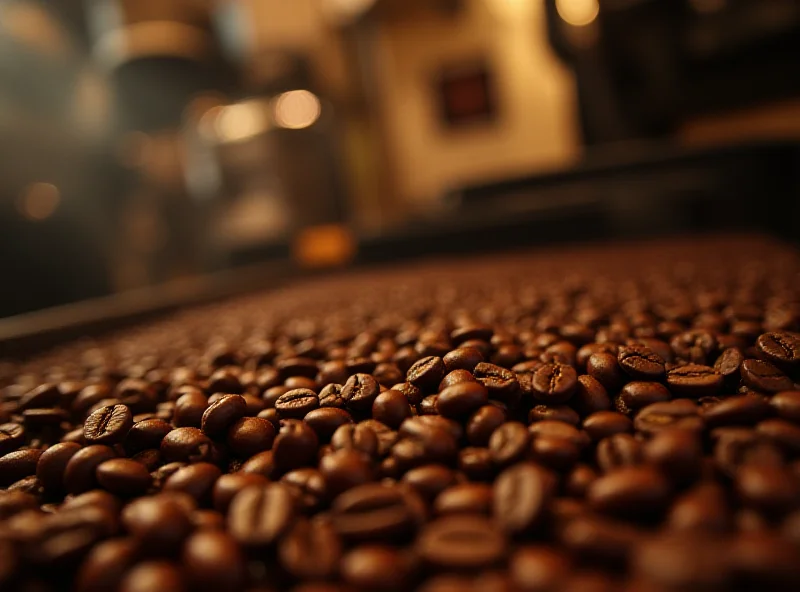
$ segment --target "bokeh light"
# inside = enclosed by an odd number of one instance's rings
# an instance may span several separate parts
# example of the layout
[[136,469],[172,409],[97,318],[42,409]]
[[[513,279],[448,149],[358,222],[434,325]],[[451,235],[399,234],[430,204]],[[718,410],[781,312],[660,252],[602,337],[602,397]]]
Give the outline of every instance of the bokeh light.
[[566,23],[575,26],[585,26],[590,24],[597,18],[600,8],[598,0],[556,0],[556,8],[559,15]]
[[304,129],[316,122],[321,113],[321,105],[319,99],[311,92],[304,90],[297,90],[284,93],[278,96],[274,103],[274,116],[276,124],[281,127],[289,129]]
[[59,206],[61,199],[60,191],[56,186],[50,183],[41,182],[37,182],[29,185],[20,193],[17,204],[18,209],[21,215],[27,219],[33,221],[41,221],[45,220],[53,215]]

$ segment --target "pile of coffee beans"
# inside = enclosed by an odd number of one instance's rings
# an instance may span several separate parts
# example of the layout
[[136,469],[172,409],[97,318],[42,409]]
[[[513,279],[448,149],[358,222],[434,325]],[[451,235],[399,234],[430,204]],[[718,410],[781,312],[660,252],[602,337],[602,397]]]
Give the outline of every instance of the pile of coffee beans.
[[800,577],[800,255],[788,247],[757,238],[730,237],[608,246],[434,263],[306,280],[291,287],[197,309],[101,339],[76,342],[26,361],[7,362],[0,371],[0,590],[93,592],[421,590],[425,592],[544,591],[798,590]]

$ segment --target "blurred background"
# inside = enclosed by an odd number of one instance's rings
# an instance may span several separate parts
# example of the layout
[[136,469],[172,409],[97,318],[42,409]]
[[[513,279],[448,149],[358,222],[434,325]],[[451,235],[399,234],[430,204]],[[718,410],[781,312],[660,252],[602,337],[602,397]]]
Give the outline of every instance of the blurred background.
[[760,229],[791,238],[799,235],[800,1],[785,0],[0,0],[0,317],[113,294],[132,293],[237,269],[258,275],[262,264],[279,261],[301,270],[565,240],[572,241],[714,229]]

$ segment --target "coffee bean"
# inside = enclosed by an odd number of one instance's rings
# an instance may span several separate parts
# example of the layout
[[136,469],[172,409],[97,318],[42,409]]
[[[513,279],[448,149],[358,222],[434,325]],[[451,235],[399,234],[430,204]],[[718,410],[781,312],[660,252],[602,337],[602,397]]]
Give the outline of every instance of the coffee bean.
[[333,501],[331,516],[334,529],[344,538],[354,540],[390,540],[405,536],[414,530],[419,519],[413,498],[408,491],[401,490],[399,487],[375,483],[360,485],[341,494]]
[[151,476],[145,466],[133,460],[119,458],[107,460],[96,467],[96,477],[99,485],[103,488],[118,495],[128,497],[143,494],[151,484]]
[[64,469],[63,480],[66,491],[72,494],[76,494],[91,490],[97,486],[97,482],[95,474],[97,467],[104,462],[117,456],[113,449],[104,445],[92,445],[77,451],[68,461]]
[[479,408],[488,403],[488,390],[481,384],[477,382],[464,382],[446,388],[439,393],[436,404],[436,409],[442,416],[453,418],[461,418],[467,416]]
[[226,514],[233,498],[238,492],[249,486],[254,485],[264,486],[268,484],[267,478],[261,474],[238,472],[237,473],[225,474],[221,475],[215,482],[212,493],[213,507],[222,514]]
[[633,431],[633,422],[626,416],[618,412],[606,411],[600,411],[592,414],[585,418],[583,422],[583,428],[593,441],[598,441],[618,433],[627,433]]
[[701,330],[691,330],[675,336],[670,340],[670,345],[676,356],[681,359],[694,364],[706,364],[711,355],[715,350],[717,346],[717,342],[713,334],[707,331]]
[[269,421],[256,417],[243,417],[232,424],[228,430],[226,440],[229,450],[234,454],[242,458],[248,458],[260,452],[271,449],[275,436],[275,429]]
[[766,465],[748,464],[739,468],[736,473],[736,489],[743,503],[766,514],[780,515],[796,507],[800,501],[800,489],[795,478],[784,469],[780,467]]
[[760,335],[756,341],[756,347],[763,358],[772,363],[780,367],[788,368],[800,364],[800,337],[796,334],[785,332],[772,332]]
[[723,540],[684,533],[671,533],[644,541],[636,550],[633,560],[633,570],[645,583],[647,589],[706,590],[727,588],[732,582],[733,573]]
[[410,405],[415,406],[419,404],[424,399],[424,394],[419,388],[408,382],[402,382],[404,383],[395,384],[392,388],[393,390],[397,390],[403,393]]
[[657,380],[663,376],[665,371],[665,362],[661,357],[649,348],[641,345],[633,345],[631,346],[624,346],[620,348],[617,359],[620,366],[623,371],[634,379],[643,380]]
[[714,459],[717,466],[725,473],[730,476],[734,476],[740,466],[747,464],[761,464],[773,466],[779,466],[783,464],[783,456],[779,448],[773,444],[765,441],[754,430],[742,428],[716,428],[711,436],[717,440],[714,449]]
[[341,396],[348,408],[354,411],[361,412],[370,410],[375,400],[380,392],[380,385],[371,375],[362,373],[351,376],[344,385],[341,391]]
[[626,379],[616,355],[609,353],[600,353],[591,354],[587,362],[587,374],[601,385],[605,390],[614,392],[617,391]]
[[34,494],[26,492],[6,490],[0,494],[0,520],[5,520],[19,513],[31,510],[38,513],[39,507],[39,500]]
[[76,578],[76,591],[81,592],[116,592],[125,574],[135,563],[139,555],[139,549],[135,540],[130,538],[118,538],[102,542],[93,548],[81,565]]
[[507,422],[498,427],[492,434],[489,440],[488,447],[493,460],[498,466],[502,467],[510,465],[516,462],[526,455],[528,451],[530,440],[530,434],[525,426],[518,422]]
[[407,373],[407,381],[418,387],[424,392],[434,392],[436,388],[443,378],[447,370],[443,361],[440,357],[433,355],[429,355],[415,362],[409,369]]
[[747,359],[742,363],[741,370],[741,374],[742,382],[748,387],[758,392],[767,393],[775,393],[793,389],[793,383],[791,379],[784,374],[776,367],[768,362],[755,359]]
[[470,371],[459,369],[457,369],[452,371],[448,372],[439,384],[438,389],[440,392],[451,386],[466,382],[477,382]]
[[636,465],[641,462],[641,442],[630,434],[622,433],[618,433],[605,438],[598,443],[596,451],[597,463],[601,470],[606,473],[621,467]]
[[194,534],[187,539],[182,552],[182,560],[188,582],[192,589],[212,591],[233,591],[241,589],[246,577],[246,571],[245,560],[237,543],[229,534],[223,532],[211,530],[204,530]]
[[390,389],[379,394],[373,403],[372,408],[372,417],[394,429],[398,428],[403,421],[412,415],[411,408],[405,396],[402,392],[396,390]]
[[160,450],[166,462],[207,462],[213,457],[213,446],[211,441],[200,429],[189,427],[183,427],[172,430],[162,439]]
[[186,589],[180,569],[176,565],[162,560],[139,563],[125,575],[119,588],[120,592],[145,592],[156,590],[163,592],[182,592]]
[[377,434],[367,426],[362,424],[346,424],[338,428],[331,439],[331,445],[335,450],[344,449],[352,449],[363,453],[370,457],[378,456],[379,442]]
[[597,472],[591,467],[585,464],[577,464],[570,472],[566,479],[564,487],[567,495],[572,497],[581,498],[585,497],[586,492],[589,486],[598,476]]
[[283,394],[276,400],[275,405],[279,418],[284,419],[302,419],[309,412],[319,407],[319,399],[317,395],[314,391],[307,388],[295,388]]
[[274,544],[291,526],[296,512],[294,499],[289,488],[278,483],[262,486],[250,486],[237,493],[230,504],[228,514],[228,528],[230,533],[240,544],[250,547],[262,547]]
[[650,518],[659,514],[666,506],[670,493],[670,485],[661,473],[650,467],[644,466],[625,467],[615,469],[593,482],[587,493],[587,499],[592,508],[601,512],[625,517]]
[[492,433],[501,425],[506,421],[506,413],[496,406],[490,405],[484,405],[474,412],[466,424],[466,434],[469,441],[473,446],[487,446]]
[[4,455],[15,450],[25,443],[25,429],[20,423],[4,423],[0,425],[0,455]]
[[188,465],[179,469],[166,480],[163,486],[164,491],[185,493],[192,497],[199,505],[210,505],[213,489],[217,479],[222,475],[220,469],[212,464],[204,462]]
[[724,381],[729,381],[738,380],[741,365],[744,360],[744,356],[742,352],[739,348],[733,347],[724,350],[717,359],[714,364],[714,369],[722,376]]
[[702,409],[702,416],[706,424],[712,428],[733,425],[751,425],[768,415],[770,410],[769,403],[761,397],[752,394],[729,397]]
[[457,514],[472,514],[491,515],[493,494],[491,485],[481,483],[464,483],[451,485],[439,493],[433,504],[433,510],[438,516]]
[[724,533],[728,531],[732,524],[732,517],[725,491],[722,487],[715,483],[702,483],[679,497],[671,506],[666,522],[669,528],[674,530]]
[[676,427],[696,431],[701,431],[705,425],[700,415],[700,410],[694,402],[686,399],[677,399],[673,401],[654,403],[640,410],[634,418],[634,429],[647,435],[651,435],[669,427]]
[[43,488],[49,492],[62,492],[64,488],[64,475],[67,464],[72,457],[81,449],[81,445],[70,442],[65,442],[52,445],[41,454],[37,463],[36,470],[36,475]]
[[329,487],[324,476],[319,470],[311,468],[301,468],[289,472],[281,477],[281,482],[291,487],[292,491],[298,501],[300,510],[307,513],[311,513],[319,511],[321,507],[329,501],[330,495]]
[[342,558],[341,563],[342,578],[349,584],[363,590],[384,590],[388,592],[408,589],[414,569],[413,559],[409,554],[386,545],[365,545],[353,549]]
[[478,349],[470,347],[460,347],[447,353],[442,359],[448,373],[458,369],[472,372],[477,364],[484,362],[484,357]]
[[141,547],[149,553],[171,553],[179,549],[182,543],[191,531],[190,511],[175,497],[165,494],[139,498],[126,506],[122,513],[122,522],[128,532],[137,539]]
[[325,407],[313,410],[304,417],[304,421],[315,431],[320,442],[325,443],[329,442],[337,429],[343,425],[352,424],[353,420],[352,416],[345,410],[331,407]]
[[532,381],[533,393],[535,398],[543,402],[550,404],[564,403],[570,399],[577,389],[577,374],[571,366],[558,363],[550,363],[544,365],[534,372]]
[[208,398],[198,389],[192,388],[177,398],[174,411],[173,422],[176,427],[191,427],[200,428],[203,415],[208,406]]
[[202,431],[207,435],[211,437],[215,437],[223,435],[231,425],[244,416],[247,407],[245,399],[242,396],[235,394],[221,396],[217,400],[210,404],[203,414],[201,422]]
[[570,405],[575,408],[580,415],[585,416],[597,411],[603,411],[611,408],[611,402],[605,387],[595,378],[587,374],[578,376],[577,380],[578,382],[575,393],[570,401]]
[[703,452],[702,443],[696,433],[678,428],[663,430],[656,434],[642,446],[642,454],[645,461],[654,465],[662,472],[676,482],[686,482],[697,476],[700,472]]
[[139,452],[146,449],[154,449],[159,448],[163,439],[172,429],[168,423],[159,419],[147,419],[134,423],[128,432],[125,441],[125,447],[128,452],[132,454]]
[[322,580],[335,577],[338,573],[342,552],[342,542],[334,529],[326,522],[301,519],[294,523],[279,544],[278,553],[281,564],[292,576],[306,580]]
[[498,400],[508,402],[512,400],[519,391],[519,383],[514,373],[509,370],[493,364],[483,362],[476,365],[473,371],[473,374],[478,382],[482,384],[489,391],[489,397]]
[[276,468],[282,472],[312,464],[316,457],[319,444],[316,434],[307,424],[299,420],[285,420],[281,422],[281,427],[272,447],[273,456]]
[[696,364],[688,364],[669,371],[667,375],[667,384],[670,390],[676,395],[696,398],[715,394],[721,389],[723,382],[723,376],[710,367]]
[[493,492],[493,516],[504,531],[514,535],[528,532],[541,523],[547,509],[548,504],[554,493],[556,481],[552,474],[545,469],[533,463],[521,463],[502,471],[495,481]]
[[114,405],[101,408],[89,415],[84,424],[84,436],[87,442],[94,444],[115,444],[121,442],[125,437],[133,424],[133,420],[131,412],[126,405]]
[[775,394],[769,401],[769,406],[781,417],[795,423],[800,423],[800,391],[786,391]]
[[436,568],[460,570],[476,570],[489,567],[497,563],[504,557],[507,547],[506,539],[490,520],[478,516],[458,515],[444,517],[426,525],[417,540],[417,552],[425,562]]
[[742,589],[755,589],[762,586],[767,589],[794,590],[800,583],[800,578],[797,567],[797,551],[786,544],[784,540],[766,531],[761,532],[743,533],[733,539],[729,547],[730,561],[734,571],[734,577],[741,585]]
[[489,481],[494,477],[495,469],[491,454],[487,448],[481,447],[467,447],[460,450],[458,457],[458,466],[462,473],[469,479],[473,481]]
[[341,449],[323,457],[319,464],[319,469],[327,484],[330,494],[334,496],[356,486],[372,481],[374,477],[374,472],[368,456],[363,453],[353,449]]
[[514,584],[522,590],[561,590],[569,574],[571,566],[568,557],[564,554],[544,546],[524,546],[513,553],[509,561],[509,571]]
[[770,419],[759,422],[756,426],[756,433],[783,449],[789,456],[794,457],[800,453],[800,427],[790,422],[780,419]]
[[437,464],[429,464],[414,468],[406,472],[402,478],[403,482],[411,487],[423,498],[429,502],[436,498],[443,491],[456,483],[456,475],[453,470],[443,465]]
[[590,441],[588,434],[567,423],[554,420],[545,420],[530,425],[528,430],[534,438],[545,436],[557,438],[568,441],[580,450],[589,445]]

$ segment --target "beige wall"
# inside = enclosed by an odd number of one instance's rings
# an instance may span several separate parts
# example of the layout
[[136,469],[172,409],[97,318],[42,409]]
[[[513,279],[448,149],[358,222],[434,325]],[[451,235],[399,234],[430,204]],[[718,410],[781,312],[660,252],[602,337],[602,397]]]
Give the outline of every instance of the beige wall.
[[[447,188],[460,183],[492,179],[513,174],[557,167],[575,157],[578,150],[573,81],[552,52],[546,40],[543,3],[536,0],[470,0],[467,11],[456,19],[433,16],[382,25],[377,44],[381,91],[395,185],[400,197],[418,205],[425,205]],[[494,70],[499,117],[495,123],[478,125],[468,129],[448,130],[438,120],[432,79],[440,67],[485,54]]]

